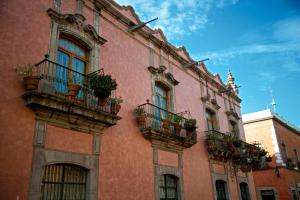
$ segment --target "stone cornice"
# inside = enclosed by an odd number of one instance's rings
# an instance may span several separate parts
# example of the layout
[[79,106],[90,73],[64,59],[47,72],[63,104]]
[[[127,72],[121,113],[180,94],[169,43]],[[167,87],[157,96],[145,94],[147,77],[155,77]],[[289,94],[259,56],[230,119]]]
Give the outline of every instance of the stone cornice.
[[96,42],[101,45],[105,43],[106,41],[106,39],[105,39],[99,35],[98,34],[96,30],[92,25],[85,23],[86,18],[82,15],[77,13],[75,14],[62,14],[51,8],[50,7],[47,11],[47,13],[51,18],[53,20],[60,24],[67,24],[73,26],[73,27],[86,33]]
[[[154,34],[159,32],[162,36],[165,36],[161,30],[153,30],[147,26],[138,30],[134,33],[138,33],[145,38],[151,40],[153,43],[166,51],[183,65],[190,63],[195,62],[190,56],[184,47],[177,48],[168,42],[166,38],[162,38],[166,41],[163,41],[156,37]],[[139,17],[135,14],[134,9],[130,6],[121,6],[112,0],[95,0],[95,6],[100,10],[105,10],[117,19],[129,27],[136,25],[137,24],[133,22],[121,13],[118,9],[130,9],[132,14],[138,22],[140,22]],[[203,72],[197,67],[194,66],[189,69],[199,76],[199,78],[202,78],[216,85],[216,86],[220,92],[226,89],[226,85],[218,82],[214,79],[220,77],[215,76],[208,72],[207,74]],[[231,96],[240,104],[241,100],[236,94],[232,93],[231,92]],[[179,55],[178,51],[183,51],[187,58],[187,59]],[[115,7],[111,6],[114,5]]]

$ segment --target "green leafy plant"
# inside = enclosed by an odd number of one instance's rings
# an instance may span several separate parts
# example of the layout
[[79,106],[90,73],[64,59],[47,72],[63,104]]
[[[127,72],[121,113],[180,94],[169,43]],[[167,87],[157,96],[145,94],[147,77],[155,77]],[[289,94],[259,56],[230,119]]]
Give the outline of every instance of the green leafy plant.
[[139,107],[135,109],[134,112],[136,116],[141,116],[146,114],[144,113],[146,113],[144,108],[143,107]]
[[216,140],[217,138],[217,136],[215,132],[211,131],[208,135],[207,133],[207,139],[210,140]]
[[234,136],[233,139],[233,145],[236,147],[240,147],[242,144],[241,140],[236,136]]
[[175,115],[173,118],[174,123],[180,123],[183,119],[183,117],[179,115]]
[[16,73],[17,75],[26,77],[31,76],[34,74],[34,69],[35,65],[31,64],[26,64],[28,65],[20,66],[22,65],[17,65],[15,68]]
[[120,104],[123,103],[123,100],[121,96],[120,96],[116,98],[112,98],[110,99],[112,103],[116,104]]
[[195,130],[196,128],[196,123],[197,123],[196,119],[189,119],[185,121],[184,126],[187,131],[191,131],[191,132]]
[[111,91],[116,89],[117,87],[117,83],[110,75],[96,74],[95,73],[90,75],[89,83],[92,90],[93,88],[94,92],[94,95],[100,98],[104,98],[103,99],[107,98],[111,95]]

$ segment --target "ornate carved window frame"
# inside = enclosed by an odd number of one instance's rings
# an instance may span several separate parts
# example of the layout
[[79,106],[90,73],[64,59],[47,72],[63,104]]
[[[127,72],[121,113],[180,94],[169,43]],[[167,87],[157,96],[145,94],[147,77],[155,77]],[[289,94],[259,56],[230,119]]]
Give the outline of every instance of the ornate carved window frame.
[[179,80],[178,82],[174,77],[173,74],[169,72],[164,72],[166,71],[166,67],[162,65],[160,67],[156,68],[152,66],[149,66],[148,69],[151,74],[152,95],[152,103],[156,102],[155,101],[155,87],[157,83],[164,85],[167,89],[168,87],[168,95],[169,107],[171,112],[176,112],[176,107],[175,86],[179,84]]
[[100,46],[104,44],[107,41],[97,33],[99,32],[90,24],[86,24],[86,19],[83,15],[78,13],[74,14],[62,14],[55,10],[51,8],[47,9],[47,13],[51,19],[51,31],[49,51],[50,59],[51,60],[55,61],[57,52],[58,45],[58,41],[61,34],[68,36],[77,40],[87,48],[90,52],[89,56],[90,64],[90,72],[95,71],[99,69],[98,54]]

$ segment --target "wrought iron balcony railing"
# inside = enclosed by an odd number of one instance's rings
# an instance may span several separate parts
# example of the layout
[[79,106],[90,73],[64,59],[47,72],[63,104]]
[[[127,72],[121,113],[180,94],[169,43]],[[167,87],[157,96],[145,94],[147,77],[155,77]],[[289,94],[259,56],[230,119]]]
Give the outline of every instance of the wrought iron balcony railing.
[[[115,97],[115,91],[112,91],[111,95],[106,105],[99,105],[99,99],[94,94],[92,90],[89,85],[89,75],[84,74],[74,70],[62,65],[49,60],[46,58],[37,64],[36,63],[36,68],[37,74],[40,78],[38,90],[39,92],[51,95],[67,100],[71,100],[78,104],[94,110],[99,111],[105,112],[111,114],[115,114],[116,110],[114,101]],[[77,97],[70,97],[68,90],[71,84],[79,85],[80,89],[76,96]],[[104,74],[104,70],[101,69],[94,73]]]
[[143,134],[146,138],[155,139],[162,141],[169,142],[174,142],[174,144],[180,145],[186,148],[196,144],[197,141],[196,132],[195,130],[189,131],[183,126],[188,119],[176,114],[156,106],[148,102],[147,103],[140,105],[135,109],[139,111],[137,115],[137,120],[139,128]]
[[257,144],[256,145],[245,142],[236,138],[230,133],[226,134],[219,132],[215,130],[205,131],[207,138],[207,149],[211,159],[226,162],[230,159],[234,165],[239,166],[242,171],[247,172],[253,169],[256,169],[265,164],[267,156],[265,155],[268,153]]

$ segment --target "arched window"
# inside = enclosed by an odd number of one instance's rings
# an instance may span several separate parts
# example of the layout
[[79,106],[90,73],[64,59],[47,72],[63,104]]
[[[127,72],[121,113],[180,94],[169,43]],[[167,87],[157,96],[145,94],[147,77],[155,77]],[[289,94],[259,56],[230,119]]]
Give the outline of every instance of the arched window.
[[244,182],[241,182],[240,185],[241,199],[244,200],[250,200],[250,198],[248,184]]
[[215,188],[216,186],[217,200],[227,200],[227,193],[226,182],[222,180],[217,180],[216,183]]
[[206,109],[205,117],[206,117],[207,128],[208,132],[210,130],[217,130],[217,122],[216,113],[209,109]]
[[230,120],[229,121],[229,132],[235,134],[233,135],[238,137],[239,135],[238,123],[236,121]]
[[160,180],[160,200],[178,200],[177,187],[177,182],[178,178],[174,176],[165,174],[166,175],[161,175]]
[[42,183],[41,188],[41,200],[62,200],[66,199],[71,200],[86,200],[86,190],[87,174],[87,170],[81,167],[75,165],[65,164],[55,164],[51,165],[48,165],[44,167]]
[[[86,49],[81,45],[77,42],[67,38],[63,36],[61,36],[58,43],[57,58],[57,63],[61,65],[56,67],[56,76],[57,82],[56,87],[56,91],[60,93],[65,94],[67,90],[67,85],[69,82],[78,84],[82,86],[84,79],[84,75],[87,70],[88,57],[88,53]],[[78,96],[82,96],[82,90]]]
[[166,119],[167,115],[167,114],[164,110],[169,110],[169,104],[168,89],[164,86],[158,83],[156,83],[155,86],[155,105],[158,107],[163,109],[163,110],[159,109],[156,109],[155,116],[161,119]]

